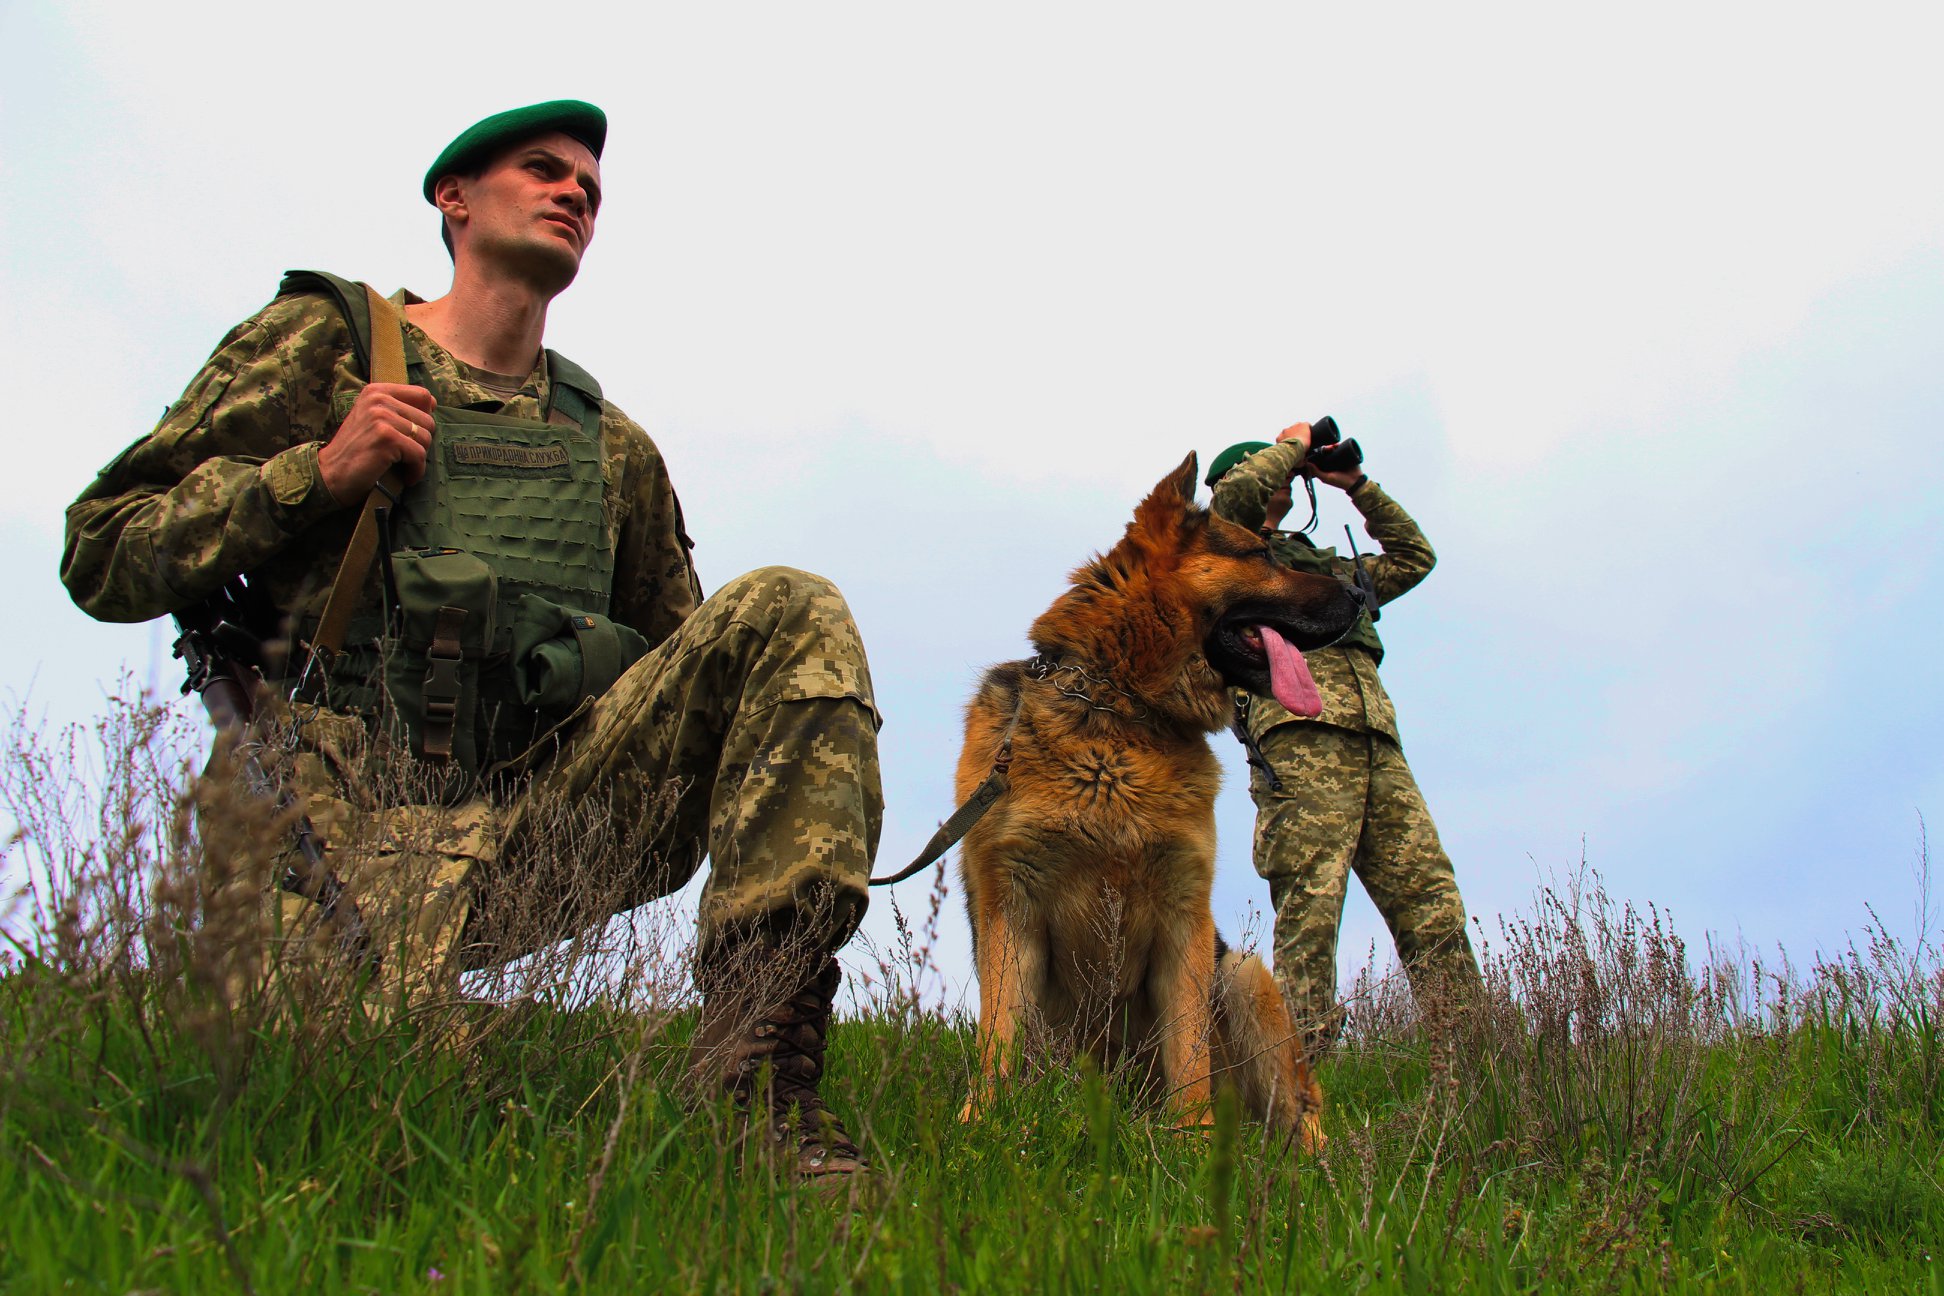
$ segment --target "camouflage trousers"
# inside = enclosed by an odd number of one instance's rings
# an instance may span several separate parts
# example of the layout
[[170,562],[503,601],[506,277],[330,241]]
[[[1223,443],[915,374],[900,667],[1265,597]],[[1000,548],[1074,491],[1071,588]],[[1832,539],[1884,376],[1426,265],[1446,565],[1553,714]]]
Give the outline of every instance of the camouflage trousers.
[[1259,771],[1252,774],[1251,792],[1258,809],[1254,842],[1255,869],[1269,882],[1275,914],[1274,971],[1292,1014],[1318,1051],[1329,1047],[1341,1029],[1345,1013],[1337,998],[1337,948],[1349,874],[1355,873],[1388,926],[1420,1005],[1447,1004],[1478,986],[1479,975],[1452,866],[1400,747],[1388,737],[1309,722],[1277,725],[1260,738],[1262,750],[1282,782],[1282,791],[1271,792]]
[[[680,888],[710,859],[699,915],[698,958],[706,961],[723,937],[747,931],[828,955],[848,939],[862,917],[883,813],[876,742],[879,721],[863,644],[844,598],[829,581],[791,568],[764,568],[729,583],[591,703],[510,797],[447,808],[376,805],[346,784],[327,726],[312,722],[314,750],[299,756],[296,771],[334,866],[367,910],[411,997],[460,968],[502,962]],[[286,894],[284,917],[319,927],[314,905]],[[347,746],[363,725],[341,716]]]

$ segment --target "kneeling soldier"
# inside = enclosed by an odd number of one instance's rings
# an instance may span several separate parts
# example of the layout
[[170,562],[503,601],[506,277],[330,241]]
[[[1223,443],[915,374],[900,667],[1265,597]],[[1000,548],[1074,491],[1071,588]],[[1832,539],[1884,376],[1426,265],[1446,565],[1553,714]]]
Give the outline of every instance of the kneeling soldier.
[[[239,590],[269,642],[263,671],[295,734],[281,775],[303,793],[328,857],[347,868],[360,823],[382,851],[392,824],[435,821],[456,866],[434,880],[406,927],[372,925],[379,947],[417,991],[572,933],[532,924],[509,945],[503,915],[543,890],[556,844],[537,825],[563,806],[596,809],[634,852],[607,908],[621,910],[677,890],[710,855],[696,953],[704,1004],[692,1061],[706,1092],[730,1092],[805,1176],[843,1175],[861,1168],[860,1154],[818,1096],[841,947],[860,922],[881,816],[875,706],[864,648],[844,598],[822,578],[786,568],[763,568],[702,599],[679,506],[657,447],[580,368],[542,346],[548,304],[574,280],[597,219],[606,116],[587,103],[558,101],[494,115],[459,135],[424,176],[455,266],[450,292],[431,302],[305,271],[289,274],[274,301],[228,334],[157,428],[117,457],[68,510],[62,578],[78,605],[102,621],[141,622]],[[401,806],[359,774],[407,748],[438,794]],[[287,923],[324,910],[315,893],[282,898]]]

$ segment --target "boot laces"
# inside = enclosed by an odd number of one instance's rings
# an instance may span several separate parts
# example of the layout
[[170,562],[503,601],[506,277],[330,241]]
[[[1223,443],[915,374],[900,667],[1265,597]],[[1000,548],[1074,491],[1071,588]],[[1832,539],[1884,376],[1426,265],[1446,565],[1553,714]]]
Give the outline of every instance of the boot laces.
[[771,1069],[769,1101],[773,1131],[779,1142],[785,1137],[794,1107],[799,1145],[809,1151],[814,1162],[825,1159],[808,1145],[814,1143],[825,1153],[855,1158],[860,1154],[835,1114],[831,1112],[817,1088],[823,1074],[831,1005],[835,977],[820,975],[808,988],[788,1000],[754,1029],[757,1037],[770,1043],[763,1051]]

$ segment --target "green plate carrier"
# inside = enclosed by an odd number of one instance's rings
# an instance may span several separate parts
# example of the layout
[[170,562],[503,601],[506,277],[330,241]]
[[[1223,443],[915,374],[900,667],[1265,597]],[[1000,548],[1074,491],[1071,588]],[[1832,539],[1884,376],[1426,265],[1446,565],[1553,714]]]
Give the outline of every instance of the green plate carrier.
[[[614,560],[605,513],[601,389],[584,370],[548,350],[549,400],[544,422],[461,408],[440,391],[425,476],[405,491],[391,511],[381,562],[388,564],[397,602],[388,619],[384,599],[365,597],[351,623],[344,650],[329,666],[318,701],[380,722],[417,755],[476,775],[520,755],[585,699],[602,693],[648,646],[638,632],[608,619]],[[361,366],[368,374],[373,322],[363,285],[314,271],[288,273],[278,293],[325,293],[335,300],[353,332]],[[405,353],[411,382],[431,387],[408,332]]]

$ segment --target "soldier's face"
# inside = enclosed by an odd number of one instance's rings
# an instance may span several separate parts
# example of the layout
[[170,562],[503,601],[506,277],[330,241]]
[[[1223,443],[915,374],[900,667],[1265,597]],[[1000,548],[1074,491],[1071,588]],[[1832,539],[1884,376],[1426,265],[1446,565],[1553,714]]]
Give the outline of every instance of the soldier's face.
[[599,165],[586,145],[557,131],[518,144],[490,162],[476,179],[458,178],[464,219],[455,239],[455,254],[487,258],[552,293],[571,284],[593,233],[601,195]]

